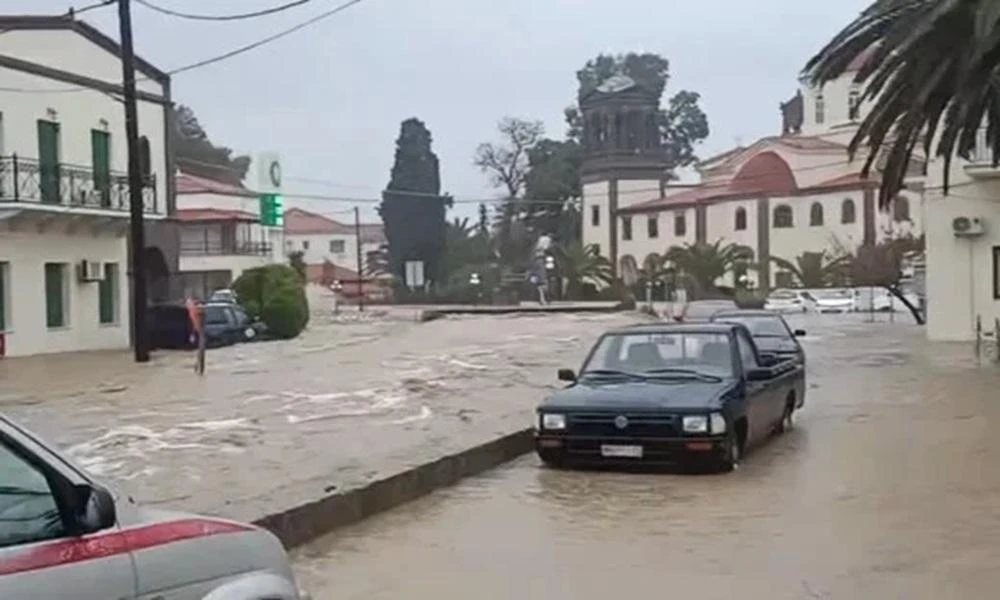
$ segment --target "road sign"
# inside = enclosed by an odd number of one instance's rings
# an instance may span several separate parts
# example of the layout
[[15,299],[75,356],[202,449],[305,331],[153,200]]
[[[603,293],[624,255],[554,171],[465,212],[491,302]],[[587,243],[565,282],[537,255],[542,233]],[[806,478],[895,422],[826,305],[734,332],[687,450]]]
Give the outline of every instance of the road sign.
[[424,265],[423,261],[405,261],[405,284],[412,289],[423,287],[425,282],[424,277]]

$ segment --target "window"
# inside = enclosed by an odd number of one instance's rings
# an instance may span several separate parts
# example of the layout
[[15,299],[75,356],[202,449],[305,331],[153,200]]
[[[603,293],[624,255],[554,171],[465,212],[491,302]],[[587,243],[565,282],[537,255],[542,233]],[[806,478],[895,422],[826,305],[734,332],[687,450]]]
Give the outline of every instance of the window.
[[4,496],[0,506],[0,548],[3,548],[62,537],[65,533],[57,502],[43,473],[6,445],[1,445],[0,450],[0,471],[3,475]]
[[141,136],[139,140],[140,154],[140,166],[144,181],[149,183],[152,173],[151,152],[149,139],[145,136]]
[[791,207],[785,204],[781,204],[776,206],[773,212],[773,228],[790,228],[794,226],[793,213]]
[[745,208],[740,207],[736,209],[735,215],[735,219],[734,230],[739,231],[746,230],[747,226],[747,213]]
[[304,240],[302,243],[302,249],[304,250],[308,250],[310,245],[310,243],[308,240]]
[[658,216],[649,216],[647,223],[647,228],[648,238],[653,239],[658,238]]
[[1000,246],[995,246],[992,248],[993,276],[993,296],[995,300],[1000,300]]
[[591,220],[592,226],[600,226],[600,205],[591,205]]
[[893,211],[893,220],[896,222],[906,222],[910,221],[910,204],[908,200],[905,196],[899,195],[894,200],[892,209]]
[[631,217],[626,216],[622,218],[622,240],[628,241],[632,239],[632,224]]
[[744,370],[745,369],[753,369],[758,367],[758,363],[756,353],[752,344],[742,332],[737,332],[737,341]]
[[824,217],[823,206],[818,202],[814,202],[810,208],[810,226],[822,226],[824,223]]
[[675,214],[674,219],[674,235],[677,237],[684,237],[686,234],[686,220],[684,214]]
[[46,323],[48,328],[59,328],[67,326],[68,283],[67,279],[68,265],[64,263],[45,263],[44,267],[45,285]]
[[336,254],[343,254],[345,251],[345,240],[330,240],[329,245],[329,252]]
[[854,201],[849,198],[842,201],[841,214],[841,224],[853,224],[856,220],[856,209]]
[[118,265],[115,263],[105,263],[103,266],[103,274],[104,278],[99,283],[99,324],[112,324],[118,322],[118,301],[119,279]]
[[52,204],[61,204],[60,186],[61,182],[60,173],[60,131],[59,124],[54,122],[41,120],[37,121],[38,146],[39,190],[41,194],[42,202]]
[[859,118],[860,106],[860,92],[856,89],[851,89],[849,93],[848,102],[848,116],[851,121],[855,121]]
[[91,130],[92,159],[92,177],[94,189],[98,196],[100,207],[110,207],[111,180],[110,175],[111,171],[110,158],[110,135],[107,131]]
[[825,120],[825,102],[824,98],[822,94],[817,94],[815,98],[815,122],[818,124],[823,124]]
[[0,262],[0,332],[6,331],[9,326],[8,296],[9,284],[9,263],[5,262]]

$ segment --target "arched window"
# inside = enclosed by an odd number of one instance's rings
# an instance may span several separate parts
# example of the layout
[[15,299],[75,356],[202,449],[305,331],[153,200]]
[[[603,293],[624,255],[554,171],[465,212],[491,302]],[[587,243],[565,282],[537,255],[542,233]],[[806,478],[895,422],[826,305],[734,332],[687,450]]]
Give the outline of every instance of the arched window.
[[735,219],[734,230],[739,231],[746,230],[747,226],[747,214],[745,208],[740,207],[736,209],[735,215]]
[[794,226],[792,208],[786,204],[781,204],[776,206],[773,212],[773,228],[790,228]]
[[910,211],[910,205],[909,200],[904,196],[900,195],[895,198],[893,205],[893,220],[896,222],[907,222],[911,220]]
[[842,202],[841,211],[841,224],[852,224],[856,222],[856,209],[854,201],[848,197]]
[[823,206],[818,202],[814,202],[810,208],[810,226],[822,226],[824,223],[824,217]]

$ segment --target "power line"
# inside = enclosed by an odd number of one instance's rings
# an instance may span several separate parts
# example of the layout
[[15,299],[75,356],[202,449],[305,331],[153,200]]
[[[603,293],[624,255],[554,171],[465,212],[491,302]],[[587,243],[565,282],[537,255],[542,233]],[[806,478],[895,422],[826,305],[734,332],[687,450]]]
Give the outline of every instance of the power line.
[[156,12],[170,16],[183,19],[203,21],[233,21],[251,19],[278,13],[293,8],[306,4],[313,0],[297,0],[269,8],[250,12],[226,15],[210,15],[186,13],[165,8],[153,3],[148,0],[134,0],[136,3]]
[[[224,53],[167,71],[167,75],[174,75],[186,72],[217,63],[261,47],[285,37],[346,10],[365,0],[350,0],[298,24],[274,34]],[[12,88],[0,88],[0,91],[15,93],[67,93],[94,90],[86,86],[76,86],[74,87],[48,90],[42,89]],[[136,79],[137,82],[150,81],[150,77],[141,77]],[[104,4],[93,6],[96,7],[103,6]]]

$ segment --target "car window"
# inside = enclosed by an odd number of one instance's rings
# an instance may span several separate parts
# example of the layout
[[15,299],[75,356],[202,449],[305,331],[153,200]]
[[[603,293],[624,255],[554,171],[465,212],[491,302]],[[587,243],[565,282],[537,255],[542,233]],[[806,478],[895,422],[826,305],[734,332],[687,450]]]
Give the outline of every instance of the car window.
[[0,548],[56,538],[66,534],[56,500],[44,475],[36,468],[5,445],[0,445]]
[[708,332],[658,333],[617,334],[607,335],[600,340],[592,356],[583,367],[582,372],[597,370],[616,370],[638,373],[675,368],[696,370],[717,376],[730,377],[733,373],[733,363],[728,335]]
[[227,324],[231,321],[226,311],[223,307],[215,306],[206,306],[204,309],[204,322],[207,324],[217,325],[222,324]]
[[743,332],[737,332],[737,341],[744,369],[752,369],[758,367],[758,360],[753,346]]
[[724,315],[714,320],[743,324],[750,332],[752,337],[785,338],[791,338],[792,335],[785,323],[780,317],[768,315],[764,316],[734,315]]

